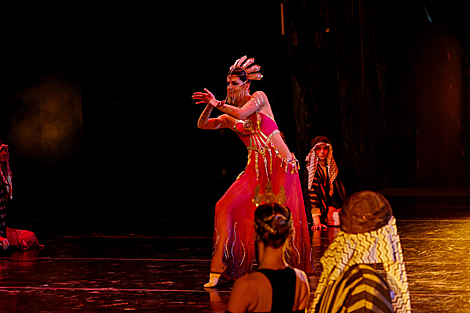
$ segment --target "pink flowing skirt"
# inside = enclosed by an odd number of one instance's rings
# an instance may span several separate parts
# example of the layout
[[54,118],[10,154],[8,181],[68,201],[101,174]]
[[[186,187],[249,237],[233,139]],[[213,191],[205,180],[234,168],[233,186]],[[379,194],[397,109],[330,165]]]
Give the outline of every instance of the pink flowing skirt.
[[8,227],[6,228],[7,234],[7,238],[9,242],[10,246],[14,246],[20,249],[25,250],[29,249],[30,248],[35,245],[40,248],[44,247],[43,245],[39,245],[39,244],[35,235],[33,232],[27,230],[13,229]]
[[[255,161],[251,160],[244,172],[229,188],[216,205],[215,212],[215,222],[213,244],[213,251],[210,272],[215,273],[220,273],[235,279],[254,270],[255,251],[254,214],[256,207],[252,201],[255,195],[255,188],[260,185],[260,193],[264,193],[264,188],[268,180],[263,160],[258,163],[258,180]],[[292,165],[288,168],[286,173],[285,165],[279,157],[273,156],[271,180],[274,194],[279,194],[282,185],[285,189],[286,199],[285,206],[291,210],[292,214],[294,229],[287,260],[291,266],[298,268],[309,274],[314,273],[310,238],[298,172],[291,173]]]

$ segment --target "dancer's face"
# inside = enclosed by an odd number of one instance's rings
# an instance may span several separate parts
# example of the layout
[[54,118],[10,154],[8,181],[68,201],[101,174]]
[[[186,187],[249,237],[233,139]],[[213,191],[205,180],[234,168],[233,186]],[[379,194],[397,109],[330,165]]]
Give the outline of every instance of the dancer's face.
[[329,151],[329,147],[325,144],[320,144],[316,146],[315,150],[316,154],[318,157],[320,161],[326,160],[328,156]]
[[246,86],[242,80],[237,76],[230,76],[228,77],[227,78],[227,93],[229,96],[233,96],[237,94],[239,94],[243,92]]

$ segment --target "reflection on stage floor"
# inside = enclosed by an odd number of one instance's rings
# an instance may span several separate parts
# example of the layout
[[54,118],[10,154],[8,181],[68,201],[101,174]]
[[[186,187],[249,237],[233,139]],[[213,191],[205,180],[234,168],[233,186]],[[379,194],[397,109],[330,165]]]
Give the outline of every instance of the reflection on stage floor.
[[[213,222],[210,209],[183,216],[171,213],[160,219],[109,220],[89,221],[83,224],[72,221],[38,220],[15,221],[34,231],[45,248],[40,250],[0,252],[0,312],[119,312],[124,311],[157,312],[225,312],[232,284],[223,282],[216,288],[204,290],[203,284],[207,281],[212,242]],[[470,256],[470,195],[406,195],[389,192],[388,197],[394,210],[403,247],[413,312],[470,312],[470,266],[468,260]],[[313,233],[312,240],[317,276],[313,276],[310,281],[313,294],[321,271],[319,260],[328,245],[338,232],[339,228],[330,228],[326,231]]]

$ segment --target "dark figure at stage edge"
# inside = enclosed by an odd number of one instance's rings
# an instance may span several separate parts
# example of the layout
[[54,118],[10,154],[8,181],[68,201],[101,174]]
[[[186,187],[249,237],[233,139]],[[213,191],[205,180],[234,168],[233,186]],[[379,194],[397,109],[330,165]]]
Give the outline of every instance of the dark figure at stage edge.
[[35,234],[30,231],[10,228],[6,227],[7,221],[6,216],[7,206],[13,198],[13,191],[12,180],[13,176],[9,162],[9,151],[8,146],[0,139],[0,246],[5,250],[9,248],[10,246],[25,250],[33,246],[36,246],[42,248],[43,246],[38,244]]

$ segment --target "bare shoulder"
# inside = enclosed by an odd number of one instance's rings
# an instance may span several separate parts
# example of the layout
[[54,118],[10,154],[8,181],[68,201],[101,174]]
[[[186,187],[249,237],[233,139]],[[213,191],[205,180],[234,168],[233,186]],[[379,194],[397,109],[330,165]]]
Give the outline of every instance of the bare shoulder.
[[262,91],[255,91],[257,92],[253,93],[252,97],[258,98],[262,100],[263,101],[267,101],[267,95]]
[[308,304],[309,297],[310,291],[310,287],[309,282],[307,276],[303,271],[298,269],[294,269],[296,273],[297,278],[296,285],[296,294],[295,309],[298,310],[302,310],[306,308]]
[[295,270],[297,278],[296,285],[297,286],[296,289],[300,292],[299,294],[302,298],[309,294],[310,288],[309,282],[306,274],[302,270],[296,269]]
[[245,275],[241,277],[235,281],[235,284],[243,285],[255,283],[256,281],[256,280],[253,276],[257,273],[253,273],[251,274]]
[[257,109],[264,108],[261,110],[268,115],[273,119],[274,119],[270,105],[266,94],[262,91],[256,91],[254,94],[253,92],[252,99],[255,101]]
[[256,278],[254,278],[252,274],[248,274],[243,276],[235,281],[232,291],[232,296],[236,296],[237,298],[241,297],[245,300],[256,298],[258,294],[258,284]]
[[262,283],[266,277],[263,274],[256,272],[249,274],[243,276],[235,281],[234,286],[234,290],[236,288],[235,287],[240,288],[245,288],[258,289],[259,284],[260,282]]
[[267,97],[265,93],[266,92],[264,92],[260,90],[255,92],[254,91],[253,95],[257,95],[265,97]]
[[257,281],[252,275],[254,274],[249,274],[243,276],[235,281],[233,288],[231,292],[228,305],[227,310],[231,312],[245,312],[253,309],[257,305],[258,299],[258,286]]
[[296,276],[303,282],[307,283],[308,285],[308,279],[306,274],[302,270],[295,268],[294,269],[296,273]]

